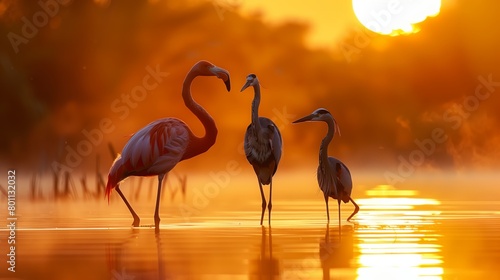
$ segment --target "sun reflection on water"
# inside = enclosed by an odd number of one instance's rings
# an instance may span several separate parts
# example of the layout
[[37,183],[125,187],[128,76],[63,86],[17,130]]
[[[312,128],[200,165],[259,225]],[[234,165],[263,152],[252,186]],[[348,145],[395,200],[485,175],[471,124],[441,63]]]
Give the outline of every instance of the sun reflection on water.
[[357,279],[441,279],[444,272],[443,267],[442,247],[440,243],[441,236],[436,231],[436,217],[440,215],[440,211],[433,210],[433,206],[441,204],[438,200],[425,198],[417,198],[418,192],[411,190],[398,190],[391,186],[381,185],[367,192],[368,198],[364,199],[358,199],[357,201],[363,211],[359,214],[358,220],[359,224],[357,236],[358,240],[357,245],[359,253],[357,260],[358,265],[357,274]]

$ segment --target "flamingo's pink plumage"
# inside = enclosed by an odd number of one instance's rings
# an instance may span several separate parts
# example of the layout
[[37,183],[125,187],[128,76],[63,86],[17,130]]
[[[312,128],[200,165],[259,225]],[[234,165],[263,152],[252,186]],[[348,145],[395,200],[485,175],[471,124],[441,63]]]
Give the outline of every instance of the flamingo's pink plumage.
[[230,80],[229,73],[207,61],[200,61],[194,65],[188,73],[183,83],[182,94],[185,104],[201,121],[205,129],[206,133],[204,137],[196,137],[184,122],[176,118],[165,118],[154,121],[133,134],[113,163],[108,174],[108,180],[105,192],[109,203],[109,197],[113,189],[117,191],[129,209],[134,218],[134,226],[139,226],[139,218],[132,208],[119,188],[119,182],[130,176],[158,176],[158,189],[155,214],[155,225],[158,229],[159,221],[159,201],[163,177],[179,162],[207,151],[215,142],[217,131],[214,120],[203,108],[192,99],[190,86],[196,76],[215,76],[223,80],[228,91],[230,90]]

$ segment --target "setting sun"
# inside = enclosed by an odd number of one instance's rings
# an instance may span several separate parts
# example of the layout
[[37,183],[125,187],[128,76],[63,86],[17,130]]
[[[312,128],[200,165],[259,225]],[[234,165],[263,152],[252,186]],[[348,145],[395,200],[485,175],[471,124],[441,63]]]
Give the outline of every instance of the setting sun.
[[422,22],[429,16],[435,16],[440,13],[441,1],[439,0],[414,1],[410,0],[381,0],[377,1],[365,0],[353,0],[353,9],[355,14],[358,19],[365,27],[374,32],[386,35],[394,35],[414,33],[420,31],[415,24]]

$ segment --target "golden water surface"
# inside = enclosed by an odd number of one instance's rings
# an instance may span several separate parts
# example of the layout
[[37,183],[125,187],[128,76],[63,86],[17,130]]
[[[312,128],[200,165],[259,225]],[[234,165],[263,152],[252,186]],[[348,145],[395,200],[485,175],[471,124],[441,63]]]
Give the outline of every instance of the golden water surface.
[[[336,218],[327,225],[323,199],[279,201],[274,203],[272,226],[268,226],[266,214],[263,227],[259,226],[260,201],[244,202],[252,205],[251,210],[215,210],[208,215],[183,219],[170,214],[163,208],[161,227],[159,233],[146,224],[153,219],[142,216],[144,227],[130,228],[131,219],[119,200],[101,208],[90,201],[83,203],[78,207],[88,207],[84,215],[77,215],[70,210],[71,202],[57,202],[56,209],[69,209],[52,213],[54,205],[37,205],[37,212],[19,217],[16,234],[16,273],[9,272],[4,261],[2,265],[1,279],[105,279],[109,280],[138,279],[434,279],[493,279],[500,274],[500,214],[498,201],[464,201],[426,198],[413,190],[397,190],[388,186],[378,186],[367,191],[363,197],[356,199],[362,209],[351,223],[344,221],[354,207],[342,204],[342,223],[340,230]],[[9,232],[2,229],[2,256],[7,252],[5,237]],[[337,217],[336,201],[330,201],[331,217]]]

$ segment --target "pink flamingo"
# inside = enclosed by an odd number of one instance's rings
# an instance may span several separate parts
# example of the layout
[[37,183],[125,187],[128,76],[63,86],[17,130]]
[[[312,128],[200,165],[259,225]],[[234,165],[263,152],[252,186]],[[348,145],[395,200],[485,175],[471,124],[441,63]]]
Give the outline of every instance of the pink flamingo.
[[228,91],[230,91],[230,77],[228,71],[218,67],[207,61],[200,61],[191,68],[184,80],[182,91],[182,95],[185,105],[199,118],[205,129],[205,136],[200,138],[195,136],[184,121],[176,118],[165,118],[154,121],[141,129],[131,137],[113,163],[109,171],[106,192],[108,199],[113,188],[117,191],[134,218],[133,227],[139,226],[140,221],[139,217],[135,212],[119,188],[119,182],[130,176],[158,176],[158,187],[154,217],[156,230],[158,229],[160,220],[159,213],[159,206],[162,181],[165,175],[181,161],[191,158],[207,151],[215,142],[218,131],[213,118],[197,103],[193,99],[191,95],[191,83],[198,76],[215,76],[223,80]]

